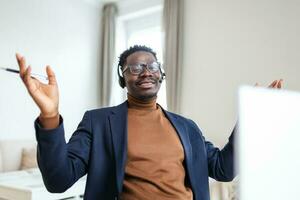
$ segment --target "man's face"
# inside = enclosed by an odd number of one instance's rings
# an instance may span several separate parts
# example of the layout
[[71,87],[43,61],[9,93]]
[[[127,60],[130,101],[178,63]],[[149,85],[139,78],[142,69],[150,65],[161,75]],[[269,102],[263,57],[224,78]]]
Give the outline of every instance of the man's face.
[[[149,72],[147,69],[143,68],[143,71],[138,75],[131,74],[130,70],[128,69],[124,72],[124,76],[127,89],[129,94],[136,98],[140,99],[141,100],[147,100],[152,98],[156,96],[160,88],[161,83],[160,85],[159,81],[161,77],[160,76],[160,71],[153,73]],[[147,64],[155,62],[157,60],[155,58],[151,53],[143,51],[138,51],[128,56],[126,60],[125,66],[134,64],[141,63]]]

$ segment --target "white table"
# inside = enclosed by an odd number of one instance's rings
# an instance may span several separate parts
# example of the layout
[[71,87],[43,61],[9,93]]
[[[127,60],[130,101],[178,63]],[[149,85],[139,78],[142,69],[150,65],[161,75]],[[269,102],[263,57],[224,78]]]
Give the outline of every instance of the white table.
[[16,171],[12,172],[0,173],[0,200],[4,199],[7,200],[56,200],[68,198],[73,199],[83,199],[79,196],[82,196],[84,192],[86,180],[86,177],[83,177],[76,182],[73,186],[63,193],[49,193],[46,189],[43,183],[42,177],[40,171],[37,169],[32,169],[28,170]]

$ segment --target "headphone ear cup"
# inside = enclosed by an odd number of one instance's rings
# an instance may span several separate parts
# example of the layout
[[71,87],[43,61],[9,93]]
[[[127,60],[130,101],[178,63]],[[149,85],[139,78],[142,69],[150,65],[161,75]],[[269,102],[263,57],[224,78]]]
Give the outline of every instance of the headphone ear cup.
[[125,86],[125,81],[123,77],[119,76],[119,84],[123,89]]
[[161,67],[159,68],[161,77],[160,82],[160,83],[164,80],[166,75],[162,69]]
[[164,80],[166,76],[166,75],[163,71],[162,76],[162,80]]
[[119,72],[121,66],[119,64],[118,67],[118,71],[119,83],[120,87],[124,88],[126,86],[124,76],[123,78],[120,74],[120,70]]

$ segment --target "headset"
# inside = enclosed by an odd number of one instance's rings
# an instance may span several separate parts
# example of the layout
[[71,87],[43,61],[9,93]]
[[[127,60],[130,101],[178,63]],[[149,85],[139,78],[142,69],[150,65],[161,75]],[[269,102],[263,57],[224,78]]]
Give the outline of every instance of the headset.
[[[125,85],[125,80],[123,76],[121,76],[121,74],[120,72],[122,67],[121,65],[118,65],[117,69],[118,73],[119,81],[119,86],[120,84],[121,88],[125,88],[126,84]],[[159,67],[159,72],[160,70],[161,77],[159,81],[159,83],[162,83],[166,76],[166,75],[163,71],[161,67]],[[123,72],[122,74],[123,75]]]

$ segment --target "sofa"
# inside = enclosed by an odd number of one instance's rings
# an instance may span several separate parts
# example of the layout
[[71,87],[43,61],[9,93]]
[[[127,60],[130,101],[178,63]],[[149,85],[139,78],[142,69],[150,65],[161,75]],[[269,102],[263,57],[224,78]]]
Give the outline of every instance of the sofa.
[[73,186],[63,193],[49,193],[46,189],[43,183],[41,174],[37,166],[36,155],[36,147],[37,145],[35,140],[5,140],[0,142],[0,200],[58,200],[63,199],[82,200],[82,196],[84,192],[85,185],[86,179],[86,175],[77,181]]
[[[36,141],[34,140],[3,140],[1,141],[0,142],[0,173],[11,171],[15,171],[17,170],[35,167],[37,167],[36,162]],[[28,166],[28,162],[33,165],[31,165],[26,167],[27,164]]]

